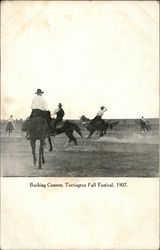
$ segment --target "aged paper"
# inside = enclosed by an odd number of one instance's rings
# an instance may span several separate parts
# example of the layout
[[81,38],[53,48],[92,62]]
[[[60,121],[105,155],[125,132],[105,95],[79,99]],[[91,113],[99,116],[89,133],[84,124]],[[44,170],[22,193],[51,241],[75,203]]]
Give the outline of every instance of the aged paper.
[[[159,1],[1,1],[1,63],[1,121],[2,125],[1,132],[2,145],[1,166],[1,249],[31,250],[36,249],[126,249],[149,250],[159,249],[159,157],[158,150],[159,140],[158,136],[159,120]],[[31,114],[31,102],[38,87],[42,89],[49,108],[52,114],[58,103],[62,103],[65,110],[65,119],[76,121],[80,126],[80,117],[85,114],[90,120],[96,115],[97,109],[103,105],[108,108],[103,117],[107,120],[118,121],[118,127],[108,129],[107,136],[97,139],[95,134],[91,140],[86,140],[87,130],[82,127],[84,138],[78,137],[78,147],[73,146],[63,147],[66,142],[66,137],[59,137],[54,139],[53,152],[49,152],[45,145],[45,163],[42,170],[32,164],[31,148],[20,128],[21,122]],[[141,133],[137,121],[143,116],[148,120],[152,130]],[[12,114],[15,128],[10,137],[5,133],[5,123]]]

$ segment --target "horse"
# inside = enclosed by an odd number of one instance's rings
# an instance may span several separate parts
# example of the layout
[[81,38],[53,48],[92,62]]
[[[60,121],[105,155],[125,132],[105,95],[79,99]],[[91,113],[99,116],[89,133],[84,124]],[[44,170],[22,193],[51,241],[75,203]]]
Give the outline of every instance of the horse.
[[30,144],[32,149],[33,161],[33,162],[35,166],[37,161],[35,149],[36,149],[36,140],[38,140],[40,141],[39,154],[39,164],[38,168],[41,169],[42,169],[42,162],[43,164],[45,163],[44,154],[44,149],[45,139],[47,135],[48,127],[46,119],[42,117],[34,117],[26,120],[22,123],[22,127],[21,129],[23,132],[26,131],[28,132],[30,140]]
[[102,119],[98,120],[92,119],[94,120],[91,120],[83,115],[80,118],[80,119],[83,123],[81,124],[85,124],[82,126],[85,126],[90,133],[89,134],[87,138],[87,139],[91,138],[92,135],[96,130],[98,134],[99,133],[100,136],[104,136],[102,135],[106,134],[106,131],[109,127],[109,123]]
[[148,132],[151,130],[151,125],[147,123],[146,123],[142,120],[140,120],[140,133],[143,129],[144,133],[146,129]]
[[[52,129],[50,129],[49,133],[47,137],[48,137],[48,140],[50,147],[49,151],[52,151],[53,147],[52,148],[51,136],[55,136],[60,134],[65,133],[69,139],[69,143],[74,142],[76,146],[78,145],[77,141],[73,134],[74,131],[77,132],[78,135],[82,137],[83,137],[83,136],[79,127],[74,123],[67,120],[62,122],[61,123],[59,127],[57,123],[56,129],[55,127],[52,131]],[[52,124],[54,124],[55,120],[56,119],[52,119],[51,125]]]
[[8,122],[5,129],[5,133],[6,135],[8,131],[9,137],[12,132],[13,129],[14,131],[14,127],[12,123],[13,122]]

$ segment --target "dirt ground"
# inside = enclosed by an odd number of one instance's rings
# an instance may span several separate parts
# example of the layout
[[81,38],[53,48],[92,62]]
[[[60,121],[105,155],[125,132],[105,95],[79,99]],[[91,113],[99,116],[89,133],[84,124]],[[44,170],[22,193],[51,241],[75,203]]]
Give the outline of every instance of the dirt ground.
[[[59,135],[52,139],[53,145],[53,151],[49,153],[49,146],[46,139],[45,152],[45,158],[46,162],[43,166],[42,170],[38,170],[38,166],[34,166],[33,163],[30,142],[25,139],[25,133],[21,132],[20,129],[14,130],[10,137],[5,135],[3,130],[1,134],[1,176],[11,177],[9,176],[27,177],[34,176],[38,177],[40,176],[45,177],[49,176],[54,177],[157,177],[159,173],[159,148],[158,125],[153,127],[151,131],[144,133],[140,133],[139,129],[134,126],[126,129],[125,127],[118,127],[112,130],[108,130],[106,135],[100,138],[95,134],[92,139],[86,139],[88,133],[84,127],[82,131],[84,138],[80,138],[75,132],[75,135],[78,141],[78,147],[73,145],[75,144],[67,145],[68,140],[65,134]],[[38,154],[39,142],[36,145],[37,154]]]

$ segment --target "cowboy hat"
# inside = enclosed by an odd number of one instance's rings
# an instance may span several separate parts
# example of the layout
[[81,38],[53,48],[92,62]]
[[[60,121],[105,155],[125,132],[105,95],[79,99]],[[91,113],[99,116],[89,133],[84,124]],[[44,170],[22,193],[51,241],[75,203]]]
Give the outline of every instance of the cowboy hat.
[[35,94],[45,93],[40,89],[37,89],[37,93],[36,91]]

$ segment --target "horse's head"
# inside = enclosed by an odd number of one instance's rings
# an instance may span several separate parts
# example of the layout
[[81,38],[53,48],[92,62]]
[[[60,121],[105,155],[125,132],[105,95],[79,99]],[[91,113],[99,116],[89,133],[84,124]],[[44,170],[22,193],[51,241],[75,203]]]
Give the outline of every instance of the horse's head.
[[85,116],[83,114],[80,118],[80,119],[83,123],[85,120]]

